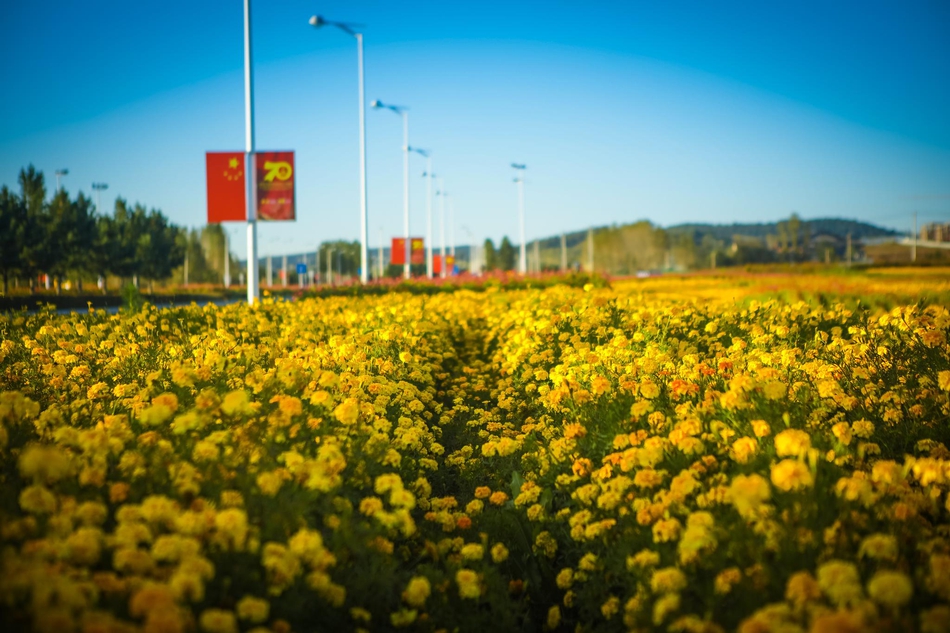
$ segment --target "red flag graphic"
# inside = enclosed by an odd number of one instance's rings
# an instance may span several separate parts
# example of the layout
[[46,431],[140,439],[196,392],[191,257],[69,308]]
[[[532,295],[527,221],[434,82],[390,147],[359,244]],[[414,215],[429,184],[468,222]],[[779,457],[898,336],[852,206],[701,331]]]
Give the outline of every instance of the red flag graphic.
[[244,152],[206,152],[207,209],[207,223],[215,223],[229,221],[247,221]]
[[391,265],[396,265],[401,266],[405,264],[405,252],[406,248],[405,243],[405,238],[392,238],[391,253]]

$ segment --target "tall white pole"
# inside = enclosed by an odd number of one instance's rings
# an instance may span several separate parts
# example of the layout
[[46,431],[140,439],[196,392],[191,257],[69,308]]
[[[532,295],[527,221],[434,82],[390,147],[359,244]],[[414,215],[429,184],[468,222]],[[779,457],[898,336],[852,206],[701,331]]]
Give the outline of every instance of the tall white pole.
[[565,272],[567,269],[567,263],[566,240],[566,236],[562,231],[561,238],[561,264],[560,266],[561,272]]
[[384,272],[383,254],[384,244],[384,233],[382,227],[379,231],[378,261],[378,280],[382,280]]
[[405,241],[404,268],[404,279],[410,279],[410,265],[411,251],[410,236],[409,213],[409,134],[408,111],[404,108],[401,112],[403,117],[404,147],[404,194],[403,198],[404,208],[404,237]]
[[244,54],[245,88],[245,132],[246,140],[245,163],[247,235],[247,302],[252,305],[259,300],[259,278],[257,249],[256,202],[256,173],[254,155],[255,147],[253,105],[252,40],[251,35],[251,11],[250,0],[244,0]]
[[444,190],[444,179],[440,178],[439,181],[440,205],[440,256],[441,262],[440,271],[440,275],[443,279],[447,276],[446,255],[445,224],[445,198],[447,194]]
[[288,268],[287,255],[285,254],[282,258],[282,276],[283,274],[282,283],[282,287],[288,287]]
[[449,209],[450,249],[450,253],[454,260],[456,253],[456,242],[455,223],[454,202],[454,198],[449,198]]
[[363,284],[368,283],[368,228],[367,195],[366,152],[364,78],[363,43],[362,34],[356,33],[358,48],[359,101],[360,137],[360,181],[361,193],[360,244],[361,253],[360,279]]
[[426,248],[426,270],[427,278],[432,279],[433,275],[433,254],[432,241],[433,237],[432,226],[432,182],[433,178],[431,157],[427,156],[427,225]]
[[524,196],[524,177],[523,175],[518,179],[519,192],[520,226],[520,254],[519,271],[523,276],[527,270],[527,257],[526,246],[525,223]]

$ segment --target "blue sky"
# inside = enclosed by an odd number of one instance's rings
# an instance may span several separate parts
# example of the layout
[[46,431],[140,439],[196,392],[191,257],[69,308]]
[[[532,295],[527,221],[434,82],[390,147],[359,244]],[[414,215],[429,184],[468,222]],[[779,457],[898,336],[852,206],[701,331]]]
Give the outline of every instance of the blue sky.
[[[411,144],[433,149],[434,166],[454,199],[458,242],[517,235],[517,198],[510,162],[527,163],[526,205],[528,239],[598,225],[648,219],[661,225],[698,221],[724,222],[769,221],[797,212],[804,217],[851,217],[908,230],[912,210],[923,220],[950,220],[950,4],[943,2],[851,2],[480,3],[306,2],[290,0],[253,5],[258,148],[296,150],[298,222],[260,227],[262,254],[307,251],[324,239],[357,238],[359,203],[355,42],[340,32],[308,26],[312,13],[365,24],[367,98],[410,106]],[[66,188],[88,192],[92,181],[108,182],[109,207],[116,194],[161,209],[179,224],[198,226],[205,220],[204,151],[243,148],[242,8],[240,2],[169,2],[70,2],[3,3],[0,14],[0,183],[14,186],[19,168],[31,162],[48,174],[67,167]],[[401,124],[391,112],[367,111],[370,241],[402,232]],[[423,234],[425,213],[424,160],[412,159],[412,233]],[[243,255],[243,225],[232,224],[234,251]]]

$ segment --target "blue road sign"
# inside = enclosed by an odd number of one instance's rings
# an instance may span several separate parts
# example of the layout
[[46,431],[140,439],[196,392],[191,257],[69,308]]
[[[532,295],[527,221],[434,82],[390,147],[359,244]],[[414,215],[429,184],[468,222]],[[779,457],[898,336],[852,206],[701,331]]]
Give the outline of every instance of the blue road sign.
[[307,265],[304,263],[298,263],[296,266],[296,271],[298,275],[303,275],[307,273]]

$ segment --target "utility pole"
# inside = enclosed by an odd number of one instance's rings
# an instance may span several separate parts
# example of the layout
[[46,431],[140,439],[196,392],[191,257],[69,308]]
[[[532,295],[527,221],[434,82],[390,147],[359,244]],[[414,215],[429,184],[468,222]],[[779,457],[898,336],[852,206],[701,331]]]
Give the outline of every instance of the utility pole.
[[333,248],[327,250],[327,281],[328,285],[333,286],[332,267],[332,256]]
[[282,287],[287,287],[288,283],[287,255],[285,254],[282,258],[282,277],[283,275],[282,283]]
[[266,278],[268,287],[273,287],[273,258],[269,255],[266,260]]
[[540,273],[541,271],[540,249],[539,245],[539,241],[537,238],[534,242],[535,260],[536,273]]
[[561,254],[560,263],[560,268],[561,272],[565,272],[567,269],[567,258],[566,239],[566,235],[562,232],[560,239]]

